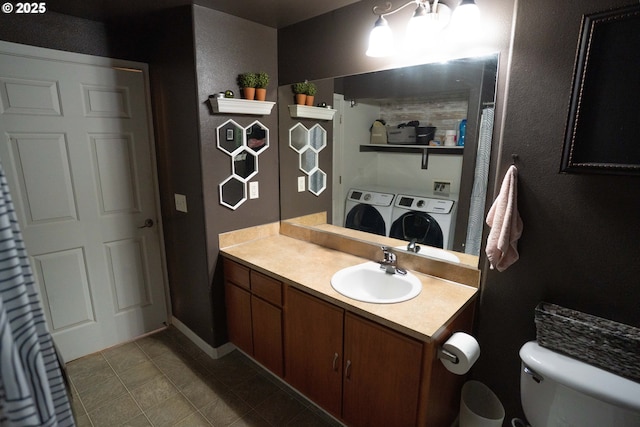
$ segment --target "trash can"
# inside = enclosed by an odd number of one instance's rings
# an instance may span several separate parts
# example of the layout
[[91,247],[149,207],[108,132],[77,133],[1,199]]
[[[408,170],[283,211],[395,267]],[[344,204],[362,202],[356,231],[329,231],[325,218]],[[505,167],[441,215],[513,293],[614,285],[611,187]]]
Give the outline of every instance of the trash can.
[[501,427],[505,416],[505,411],[503,406],[495,394],[484,384],[478,381],[467,381],[462,388],[459,421],[459,427]]

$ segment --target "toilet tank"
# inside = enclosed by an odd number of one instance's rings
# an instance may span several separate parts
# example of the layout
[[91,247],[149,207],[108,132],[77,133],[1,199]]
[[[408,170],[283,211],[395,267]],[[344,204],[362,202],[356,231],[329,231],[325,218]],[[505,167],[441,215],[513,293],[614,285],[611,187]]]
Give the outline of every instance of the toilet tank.
[[601,427],[608,426],[623,427],[640,426],[640,383],[635,382],[540,346],[534,341],[526,343],[520,350],[520,357],[522,361],[520,386],[522,406],[527,420],[532,427]]

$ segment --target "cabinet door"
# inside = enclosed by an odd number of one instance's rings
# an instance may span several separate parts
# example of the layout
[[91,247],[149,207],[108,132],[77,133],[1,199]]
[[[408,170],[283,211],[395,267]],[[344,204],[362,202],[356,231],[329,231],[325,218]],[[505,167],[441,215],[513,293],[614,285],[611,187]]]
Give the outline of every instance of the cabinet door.
[[347,313],[345,317],[345,357],[343,419],[351,426],[415,426],[417,417],[419,388],[421,372],[422,343],[414,340],[382,326]]
[[227,315],[227,324],[229,339],[231,342],[248,354],[253,355],[252,323],[251,320],[251,296],[249,292],[226,281],[225,286],[225,296]]
[[251,304],[253,331],[253,342],[254,358],[272,372],[281,377],[283,376],[283,351],[282,328],[282,309],[278,308],[263,300],[253,295]]
[[342,389],[342,374],[343,310],[290,287],[287,293],[287,306],[285,314],[285,379],[290,384],[333,415],[340,417],[341,413]]

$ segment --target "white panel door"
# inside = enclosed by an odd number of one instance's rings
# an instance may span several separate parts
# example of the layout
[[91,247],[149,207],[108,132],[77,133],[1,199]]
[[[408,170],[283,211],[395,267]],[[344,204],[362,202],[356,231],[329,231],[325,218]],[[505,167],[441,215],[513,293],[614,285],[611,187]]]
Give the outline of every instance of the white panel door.
[[[164,271],[161,257],[149,111],[146,69],[143,64],[128,63],[115,68],[112,60],[5,43],[0,43],[0,159],[5,170],[51,332],[64,357],[68,361],[128,340],[161,327],[167,318]],[[151,220],[152,226],[140,228]]]

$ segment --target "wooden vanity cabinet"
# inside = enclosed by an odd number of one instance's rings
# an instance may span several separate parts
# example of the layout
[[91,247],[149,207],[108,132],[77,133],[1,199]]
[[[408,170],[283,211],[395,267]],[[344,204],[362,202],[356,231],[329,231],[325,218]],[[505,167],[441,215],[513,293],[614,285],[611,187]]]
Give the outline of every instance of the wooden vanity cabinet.
[[400,426],[416,426],[422,359],[422,343],[377,324],[359,317],[294,288],[288,288],[285,325],[286,359],[285,380],[333,415],[344,420],[350,426],[393,425]]
[[370,426],[400,426],[449,427],[458,413],[460,392],[466,377],[450,373],[438,359],[437,349],[456,331],[470,331],[473,324],[475,301],[464,307],[427,342],[422,342],[368,319],[359,316],[292,286],[284,286],[281,282],[228,259],[224,258],[225,285],[229,339],[238,347],[324,409],[351,427]]
[[344,310],[298,290],[288,286],[285,325],[285,380],[295,388],[337,418],[341,418],[342,400],[343,327]]
[[375,323],[347,312],[345,318],[344,343],[343,408],[342,419],[350,426],[416,426],[419,390],[421,377],[422,343]]
[[282,296],[282,283],[278,281],[230,260],[225,258],[223,262],[225,278],[225,298],[227,313],[227,323],[229,340],[272,372],[282,377],[283,373]]

